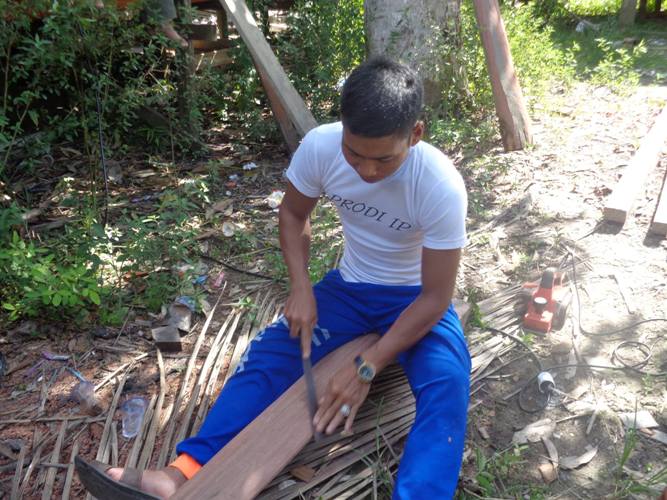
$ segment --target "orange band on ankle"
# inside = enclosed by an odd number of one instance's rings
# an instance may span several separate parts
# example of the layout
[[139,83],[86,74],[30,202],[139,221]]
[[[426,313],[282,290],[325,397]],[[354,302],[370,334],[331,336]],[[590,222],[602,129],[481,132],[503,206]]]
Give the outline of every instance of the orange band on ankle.
[[178,456],[169,466],[178,469],[189,481],[202,467],[194,458],[187,454],[183,453]]

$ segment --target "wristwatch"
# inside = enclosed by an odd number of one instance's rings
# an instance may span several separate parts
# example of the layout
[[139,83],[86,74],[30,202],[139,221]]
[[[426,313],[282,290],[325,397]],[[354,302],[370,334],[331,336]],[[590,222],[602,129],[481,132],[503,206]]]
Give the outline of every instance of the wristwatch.
[[363,359],[361,355],[357,355],[354,360],[357,368],[357,372],[358,376],[362,382],[367,383],[371,383],[376,375],[376,369],[374,365],[367,361]]

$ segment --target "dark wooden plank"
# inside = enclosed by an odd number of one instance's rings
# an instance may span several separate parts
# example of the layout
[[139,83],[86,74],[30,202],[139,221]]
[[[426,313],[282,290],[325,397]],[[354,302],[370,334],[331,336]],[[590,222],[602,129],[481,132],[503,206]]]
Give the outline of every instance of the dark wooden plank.
[[288,149],[290,153],[294,153],[300,142],[299,134],[294,125],[291,121],[285,109],[282,105],[277,93],[270,80],[256,63],[256,68],[260,77],[263,86],[267,95],[274,117],[278,124]]

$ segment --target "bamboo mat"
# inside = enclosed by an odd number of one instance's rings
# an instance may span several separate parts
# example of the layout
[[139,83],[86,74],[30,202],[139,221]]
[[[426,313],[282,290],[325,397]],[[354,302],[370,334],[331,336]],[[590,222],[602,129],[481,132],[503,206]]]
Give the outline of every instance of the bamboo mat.
[[[15,463],[15,474],[10,486],[10,498],[72,498],[73,459],[78,449],[80,436],[93,421],[104,425],[96,455],[97,459],[111,463],[144,468],[161,467],[174,458],[175,444],[185,437],[197,432],[222,385],[233,371],[247,345],[258,332],[260,327],[275,320],[282,308],[271,291],[257,292],[252,300],[257,306],[252,309],[231,309],[218,331],[211,331],[210,326],[220,302],[220,297],[198,333],[175,395],[169,399],[163,357],[160,352],[143,354],[126,363],[103,382],[113,384],[113,397],[109,409],[100,417],[71,416],[55,420],[45,435],[35,431],[30,451],[22,450]],[[415,403],[402,369],[396,364],[383,371],[374,385],[354,424],[354,434],[346,437],[332,436],[319,443],[311,442],[259,496],[263,499],[320,498],[362,498],[390,488],[400,460],[401,446],[414,420]],[[131,372],[141,369],[142,363],[158,363],[160,381],[158,394],[149,395],[147,411],[140,430],[124,458],[119,455],[118,420],[114,417],[127,379]],[[472,359],[471,394],[479,389],[493,361],[515,349],[510,340],[477,329],[469,329],[467,336]],[[518,323],[513,304],[519,287],[512,287],[479,304],[480,312],[491,327],[506,328]],[[297,468],[316,473],[306,482],[289,472]],[[204,344],[209,346],[206,355],[202,354]],[[66,449],[72,450],[65,457],[62,451]]]

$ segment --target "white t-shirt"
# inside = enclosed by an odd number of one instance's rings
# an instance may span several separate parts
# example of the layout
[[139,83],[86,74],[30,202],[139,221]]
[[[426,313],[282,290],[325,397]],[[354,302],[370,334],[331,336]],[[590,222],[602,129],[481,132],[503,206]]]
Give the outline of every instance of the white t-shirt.
[[461,249],[466,243],[465,220],[467,208],[467,197],[463,180],[449,159],[436,148],[422,141],[410,148],[409,154],[399,169],[390,176],[375,183],[368,183],[362,180],[352,166],[346,161],[342,152],[342,124],[338,122],[317,127],[307,134],[295,153],[286,174],[289,180],[299,192],[308,197],[317,198],[323,193],[337,209],[341,220],[345,239],[344,254],[340,264],[341,277],[346,281],[393,285],[421,285],[421,247],[432,249]]

